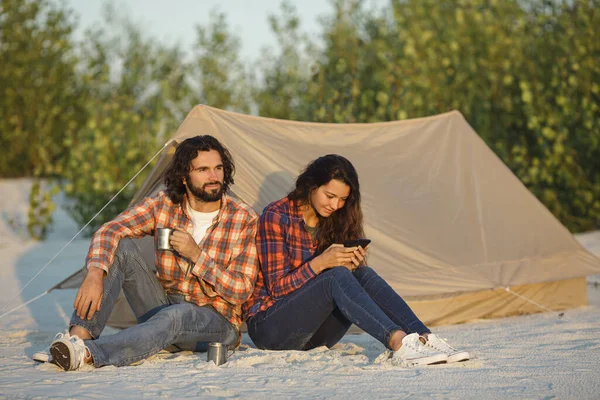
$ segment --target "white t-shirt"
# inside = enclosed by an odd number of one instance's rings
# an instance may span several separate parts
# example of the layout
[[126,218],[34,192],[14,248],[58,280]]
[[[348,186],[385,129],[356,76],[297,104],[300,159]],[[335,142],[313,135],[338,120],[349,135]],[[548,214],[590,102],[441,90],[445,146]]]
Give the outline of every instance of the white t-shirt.
[[217,215],[219,210],[212,212],[207,213],[195,211],[188,204],[188,214],[192,221],[194,229],[192,235],[196,243],[200,243],[204,237],[208,228],[212,225],[214,219]]

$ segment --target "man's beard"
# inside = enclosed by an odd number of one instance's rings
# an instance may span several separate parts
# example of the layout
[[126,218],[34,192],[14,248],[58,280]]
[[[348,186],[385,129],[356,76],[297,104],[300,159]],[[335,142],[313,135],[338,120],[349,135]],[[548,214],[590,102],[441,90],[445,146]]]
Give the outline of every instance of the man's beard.
[[[219,182],[208,182],[202,186],[202,188],[197,187],[191,184],[186,185],[191,194],[197,199],[204,202],[213,202],[218,201],[222,198],[223,192],[223,184]],[[213,185],[214,184],[219,184],[219,189],[213,189],[208,191],[204,188],[209,185]]]

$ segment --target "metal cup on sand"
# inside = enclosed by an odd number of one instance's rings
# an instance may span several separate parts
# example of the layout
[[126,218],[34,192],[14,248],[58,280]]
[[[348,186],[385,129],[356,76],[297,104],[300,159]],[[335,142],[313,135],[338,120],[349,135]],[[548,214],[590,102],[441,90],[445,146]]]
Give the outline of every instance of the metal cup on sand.
[[233,350],[228,356],[228,350],[227,346],[223,343],[216,342],[212,342],[208,344],[207,357],[207,362],[213,361],[217,367],[218,366],[227,362],[227,358],[233,354]]

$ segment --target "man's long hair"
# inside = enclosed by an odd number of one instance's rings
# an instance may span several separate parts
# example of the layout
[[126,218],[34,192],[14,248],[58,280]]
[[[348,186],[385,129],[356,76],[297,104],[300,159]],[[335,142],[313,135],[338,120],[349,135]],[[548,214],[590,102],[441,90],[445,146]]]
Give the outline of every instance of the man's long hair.
[[318,242],[317,253],[320,254],[332,244],[337,243],[341,244],[346,240],[355,239],[364,237],[363,224],[363,216],[360,201],[360,192],[358,176],[356,171],[350,161],[339,155],[331,154],[320,157],[308,164],[305,170],[297,177],[295,189],[287,195],[289,199],[302,205],[309,204],[313,191],[335,179],[344,183],[350,187],[350,193],[343,207],[335,211],[328,217],[322,217],[317,212],[318,222],[318,232],[317,236]]
[[177,148],[172,160],[164,174],[164,183],[166,187],[166,193],[175,204],[181,204],[186,193],[186,188],[183,182],[185,177],[189,182],[189,173],[191,170],[191,162],[198,156],[198,152],[214,150],[220,154],[224,170],[223,193],[227,192],[230,186],[234,181],[235,167],[232,156],[226,148],[215,138],[209,135],[203,135],[185,139]]

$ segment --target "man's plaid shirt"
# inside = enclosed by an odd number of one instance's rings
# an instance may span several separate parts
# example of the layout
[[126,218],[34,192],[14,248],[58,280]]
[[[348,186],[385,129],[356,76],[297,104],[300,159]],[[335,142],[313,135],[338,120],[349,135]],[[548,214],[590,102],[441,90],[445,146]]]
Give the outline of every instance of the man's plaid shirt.
[[[186,301],[202,306],[210,305],[234,325],[240,332],[241,322],[241,306],[252,293],[258,270],[258,260],[255,239],[258,216],[250,206],[232,197],[224,195],[221,204],[220,210],[199,245],[203,251],[194,265],[174,252],[168,251],[156,251],[156,266],[158,278],[167,293],[177,293],[185,296]],[[107,271],[113,262],[117,247],[121,238],[138,238],[154,234],[155,229],[165,227],[178,227],[193,233],[193,223],[185,212],[185,202],[181,205],[174,204],[165,192],[161,192],[155,197],[148,197],[120,214],[113,220],[105,224],[94,234],[86,260],[87,267],[97,267]]]
[[286,197],[267,206],[260,217],[259,226],[259,233],[256,239],[260,260],[260,268],[253,295],[243,307],[245,319],[267,309],[277,301],[294,291],[316,276],[310,265],[310,260],[314,258],[317,246],[306,229],[302,214],[297,203],[290,200]]

